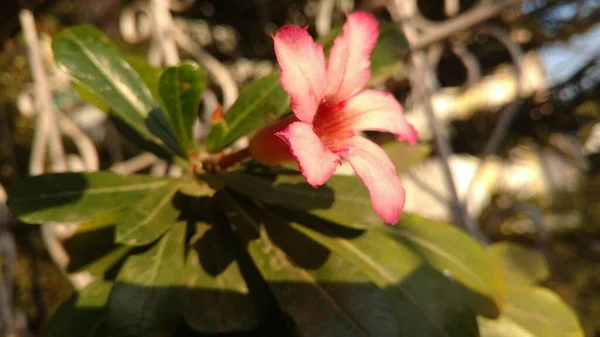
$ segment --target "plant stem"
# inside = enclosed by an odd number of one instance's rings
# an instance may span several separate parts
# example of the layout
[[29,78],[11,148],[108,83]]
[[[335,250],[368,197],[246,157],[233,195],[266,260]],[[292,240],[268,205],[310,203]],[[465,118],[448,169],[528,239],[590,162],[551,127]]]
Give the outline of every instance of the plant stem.
[[221,169],[229,168],[249,157],[250,157],[250,153],[249,146],[238,151],[223,155],[218,159],[217,166]]

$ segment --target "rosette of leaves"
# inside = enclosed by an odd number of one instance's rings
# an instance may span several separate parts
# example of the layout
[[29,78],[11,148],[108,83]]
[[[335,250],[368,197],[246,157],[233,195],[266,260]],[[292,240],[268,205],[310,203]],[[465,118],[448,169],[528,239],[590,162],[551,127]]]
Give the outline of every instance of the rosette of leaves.
[[[143,175],[119,175],[110,171],[48,174],[24,179],[9,192],[9,208],[21,221],[33,224],[78,223],[78,232],[64,243],[70,254],[69,272],[85,272],[94,276],[95,281],[63,303],[46,328],[45,336],[278,336],[354,336],[459,337],[480,336],[482,323],[493,336],[582,336],[576,320],[560,300],[553,298],[564,310],[542,312],[565,323],[543,335],[504,311],[507,304],[507,284],[498,260],[471,237],[451,225],[405,214],[396,226],[384,225],[371,208],[367,191],[357,177],[335,176],[318,190],[307,185],[299,174],[285,170],[286,175],[250,162],[223,170],[204,170],[197,155],[211,153],[216,157],[239,137],[247,135],[289,112],[289,100],[279,83],[278,74],[268,75],[243,89],[237,102],[212,126],[205,142],[199,143],[191,133],[207,78],[199,65],[188,62],[159,71],[145,66],[140,74],[123,57],[111,41],[94,27],[80,26],[63,31],[54,37],[52,45],[56,61],[72,80],[83,99],[105,109],[127,138],[142,148],[187,168],[186,174],[178,178]],[[403,42],[399,33],[390,25],[382,34],[374,56],[373,70],[377,78],[385,78],[390,69],[397,69]],[[385,147],[394,158],[403,158],[399,173],[425,153],[426,149],[398,144]],[[509,335],[489,326],[498,317],[511,319],[531,334]],[[526,301],[540,300],[532,294]]]

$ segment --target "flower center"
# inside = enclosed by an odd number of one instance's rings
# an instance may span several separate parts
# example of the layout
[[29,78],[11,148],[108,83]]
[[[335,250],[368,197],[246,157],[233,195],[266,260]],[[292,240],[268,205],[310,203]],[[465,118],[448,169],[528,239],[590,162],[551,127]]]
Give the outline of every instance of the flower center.
[[313,127],[315,132],[326,148],[335,153],[347,150],[345,147],[346,141],[354,136],[354,131],[352,127],[352,119],[348,117],[344,110],[345,102],[334,102],[322,101],[313,120]]

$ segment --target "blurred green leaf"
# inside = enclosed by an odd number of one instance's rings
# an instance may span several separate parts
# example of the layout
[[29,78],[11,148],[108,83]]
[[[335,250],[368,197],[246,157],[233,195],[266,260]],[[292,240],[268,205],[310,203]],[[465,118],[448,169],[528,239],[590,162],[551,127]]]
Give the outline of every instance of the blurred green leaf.
[[426,158],[431,152],[431,147],[428,145],[419,144],[411,145],[405,142],[392,141],[381,146],[387,154],[396,168],[397,175],[400,175],[410,170],[414,165],[418,164]]
[[497,320],[490,320],[483,318],[478,318],[482,337],[585,337],[579,323],[577,317],[558,295],[544,287],[522,286],[508,286],[506,301],[502,316]]
[[178,181],[172,180],[169,184],[155,189],[149,193],[141,200],[121,216],[116,223],[116,242],[125,244],[131,246],[140,246],[148,244],[154,241],[175,224],[179,213],[174,204],[174,196],[180,187]]
[[541,254],[533,250],[517,244],[508,242],[497,242],[486,249],[498,260],[506,278],[506,282],[509,284],[523,283],[532,285],[547,279],[550,275],[548,264]]
[[193,138],[193,127],[198,113],[198,109],[203,91],[206,85],[206,76],[202,68],[194,63],[186,62],[177,66],[169,67],[163,70],[160,75],[160,96],[164,107],[181,145],[188,151],[197,151],[196,144]]
[[180,320],[179,305],[179,287],[184,285],[185,261],[184,263],[186,226],[185,222],[179,222],[174,226],[154,245],[146,251],[136,255],[129,256],[120,270],[110,295],[107,308],[108,312],[107,321],[110,335],[116,337],[170,336],[175,330]]
[[94,172],[92,173],[54,173],[21,179],[9,192],[8,204],[10,209],[21,221],[42,224],[81,222],[109,214],[114,217],[114,212],[125,209],[139,202],[153,191],[173,183],[172,179],[138,175],[125,176],[109,172]]
[[139,76],[120,54],[116,46],[99,30],[93,27],[84,25],[63,30],[53,38],[52,47],[56,61],[78,87],[80,92],[84,92],[88,100],[90,95],[107,107],[120,119],[146,141],[151,142],[173,154],[184,155],[182,149],[178,147],[173,132],[165,121],[150,91]]
[[185,195],[194,197],[211,196],[214,194],[215,190],[204,181],[195,176],[189,175],[184,175],[178,180],[180,181],[179,188],[179,192]]
[[184,318],[189,326],[202,333],[221,333],[244,330],[248,330],[258,327],[260,320],[256,306],[255,300],[250,294],[235,256],[231,237],[223,230],[222,226],[211,225],[200,221],[196,223],[196,230],[194,235],[191,239],[187,257],[185,277],[187,287],[182,293],[182,309]]
[[107,302],[112,285],[112,283],[100,280],[93,283],[80,291],[75,293],[65,302],[60,306],[47,325],[44,330],[44,336],[49,337],[64,337],[103,336],[98,333],[104,320],[105,306]]
[[368,278],[352,265],[335,255],[330,255],[327,250],[291,227],[274,214],[264,210],[258,213],[247,210],[225,193],[217,193],[215,196],[248,246],[248,251],[258,269],[271,288],[281,307],[292,316],[296,323],[301,336],[309,337],[314,336],[398,336],[398,320],[395,316],[393,307],[383,292],[371,283]]
[[555,293],[545,288],[535,285],[535,283],[547,278],[549,274],[547,263],[543,257],[532,250],[506,241],[489,246],[487,250],[500,264],[507,282],[505,304],[501,315],[496,321],[480,317],[478,319],[482,337],[583,337],[584,334],[576,316],[564,301]]
[[135,70],[149,90],[154,98],[159,98],[159,80],[160,70],[150,65],[148,61],[145,57],[135,54],[128,53],[124,53],[123,56],[124,60]]
[[[386,21],[379,21],[379,35],[377,43],[371,55],[371,78],[369,84],[371,86],[377,85],[393,75],[401,73],[405,64],[404,58],[407,54],[409,49],[407,40],[396,24]],[[333,29],[329,34],[318,41],[319,43],[323,44],[326,55],[328,55],[330,49],[333,45],[336,37],[342,33],[342,27],[340,26]]]
[[206,147],[209,152],[217,152],[231,144],[240,137],[269,124],[275,121],[286,112],[289,111],[289,97],[282,88],[279,79],[279,72],[276,72],[257,80],[242,90],[239,97],[225,115],[224,120],[212,125],[206,140]]

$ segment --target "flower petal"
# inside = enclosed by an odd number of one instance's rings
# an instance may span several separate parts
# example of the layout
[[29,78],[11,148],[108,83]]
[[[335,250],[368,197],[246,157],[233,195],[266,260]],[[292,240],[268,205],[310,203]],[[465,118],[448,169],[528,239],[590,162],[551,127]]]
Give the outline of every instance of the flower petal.
[[376,44],[379,32],[378,23],[376,19],[370,14],[365,12],[355,12],[347,16],[347,20],[343,27],[343,34],[336,38],[330,53],[327,69],[327,87],[325,95],[335,101],[342,101],[349,97],[366,85],[370,78],[370,55]]
[[345,157],[350,163],[356,173],[364,183],[369,190],[371,203],[377,214],[386,222],[393,225],[397,223],[401,215],[404,206],[405,198],[405,192],[399,180],[394,166],[384,151],[378,145],[367,139],[362,137],[354,137],[348,142],[349,150]]
[[352,128],[356,131],[366,130],[371,131],[388,132],[397,135],[399,140],[406,140],[411,144],[415,144],[418,136],[415,128],[404,119],[402,107],[392,94],[383,91],[371,90],[365,90],[350,98],[345,104],[342,115],[351,120]]
[[291,124],[283,131],[276,134],[288,144],[294,157],[295,157],[302,173],[308,183],[314,187],[324,184],[331,176],[341,162],[341,158],[336,154],[326,148],[318,137],[314,132],[311,125],[303,122],[296,122]]
[[304,122],[311,122],[317,110],[324,93],[326,82],[326,74],[325,59],[322,46],[315,43],[312,37],[308,34],[306,30],[295,26],[288,25],[280,28],[274,37],[274,47],[277,59],[282,71],[280,78],[281,83],[286,92],[291,96],[291,108],[298,119]]

